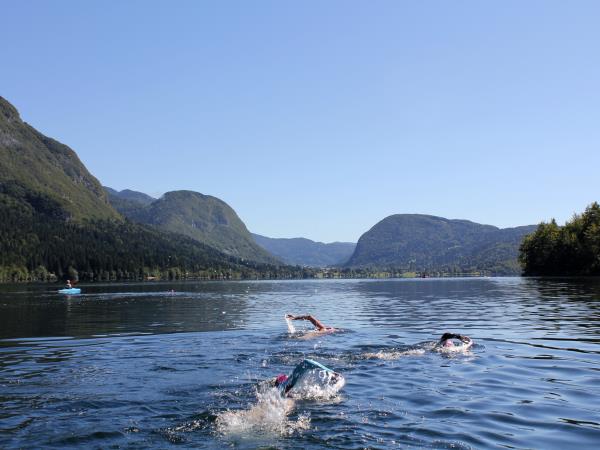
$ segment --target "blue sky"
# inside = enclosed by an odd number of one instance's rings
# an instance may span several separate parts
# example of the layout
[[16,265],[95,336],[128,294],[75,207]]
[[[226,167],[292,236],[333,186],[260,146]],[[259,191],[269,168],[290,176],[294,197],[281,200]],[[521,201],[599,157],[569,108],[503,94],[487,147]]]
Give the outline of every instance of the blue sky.
[[253,232],[275,237],[305,237],[322,241],[353,241],[384,217],[397,213],[425,213],[506,227],[535,223],[555,217],[561,223],[600,197],[600,2],[592,1],[412,1],[176,1],[2,1],[0,93],[19,109],[25,122],[72,147],[93,174],[107,187],[139,190],[155,196],[171,190],[188,189],[216,196],[230,204]]

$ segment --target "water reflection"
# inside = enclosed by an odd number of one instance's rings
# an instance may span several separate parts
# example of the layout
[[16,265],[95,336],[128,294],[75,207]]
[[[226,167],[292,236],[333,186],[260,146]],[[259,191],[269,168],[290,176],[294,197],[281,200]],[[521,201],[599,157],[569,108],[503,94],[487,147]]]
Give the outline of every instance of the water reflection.
[[[600,301],[600,284],[597,280],[491,279],[302,281],[278,282],[111,284],[85,286],[83,295],[65,299],[44,286],[0,287],[0,448],[93,447],[161,448],[179,446],[194,448],[550,448],[596,448],[600,438],[600,347],[598,314]],[[262,433],[260,418],[273,412],[257,399],[257,382],[287,372],[308,356],[344,374],[347,384],[336,402],[298,401],[290,412],[285,410],[279,426]],[[314,313],[320,320],[345,331],[307,340],[288,335],[283,316],[287,313]],[[476,341],[471,351],[449,355],[434,351],[433,343],[446,330],[469,335]]]
[[0,326],[3,338],[64,336],[69,337],[103,336],[137,333],[160,333],[229,330],[243,327],[249,294],[246,288],[240,285],[214,284],[208,293],[202,285],[156,284],[147,285],[104,285],[82,286],[84,294],[75,296],[65,296],[46,291],[2,292],[2,313],[0,317]]

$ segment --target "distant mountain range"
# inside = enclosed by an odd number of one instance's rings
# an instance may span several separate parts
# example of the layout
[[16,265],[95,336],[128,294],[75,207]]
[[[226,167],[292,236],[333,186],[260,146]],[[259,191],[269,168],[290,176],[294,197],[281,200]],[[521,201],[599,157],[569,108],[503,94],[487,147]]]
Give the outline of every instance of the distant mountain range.
[[217,198],[190,191],[179,191],[169,192],[157,200],[144,193],[131,190],[117,191],[109,187],[105,187],[111,204],[123,215],[136,222],[157,226],[170,231],[186,235],[211,246],[227,254],[263,262],[278,263],[282,261],[286,264],[313,267],[323,267],[343,264],[351,256],[356,244],[352,243],[337,243],[326,244],[303,238],[283,239],[270,238],[256,234],[250,234],[243,223],[231,207]]
[[317,267],[339,266],[345,263],[353,253],[356,246],[355,243],[340,242],[328,243],[317,242],[304,238],[271,238],[252,233],[252,236],[259,245],[288,264],[304,266]]
[[537,226],[526,226],[502,229],[488,225],[483,225],[464,220],[451,220],[435,216],[415,214],[398,214],[387,217],[374,226],[359,239],[354,253],[347,263],[346,267],[381,269],[397,269],[408,272],[458,272],[487,271],[497,274],[518,274],[520,269],[517,260],[519,246],[524,236],[534,231]]
[[134,190],[117,191],[101,185],[82,163],[72,149],[40,133],[21,119],[16,109],[0,96],[0,281],[45,279],[51,275],[77,274],[88,279],[132,279],[158,273],[176,278],[196,274],[209,277],[270,276],[312,276],[310,271],[289,266],[332,267],[363,270],[362,275],[382,270],[406,272],[454,273],[480,271],[496,274],[518,274],[520,269],[517,262],[518,247],[524,236],[534,231],[535,226],[500,229],[493,226],[418,214],[399,214],[387,217],[361,236],[357,244],[341,242],[326,244],[302,238],[276,239],[250,233],[243,222],[229,205],[218,198],[187,190],[169,192],[158,199]]

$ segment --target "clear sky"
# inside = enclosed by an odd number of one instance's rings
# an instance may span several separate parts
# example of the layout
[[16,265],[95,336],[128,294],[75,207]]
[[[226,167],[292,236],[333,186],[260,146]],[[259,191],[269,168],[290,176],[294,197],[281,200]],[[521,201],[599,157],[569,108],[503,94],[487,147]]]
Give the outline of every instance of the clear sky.
[[119,190],[129,188],[157,196],[171,190],[188,189],[219,197],[233,207],[251,231],[273,237],[303,237],[323,241],[355,241],[382,218],[394,213],[425,213],[506,227],[536,223],[554,217],[561,223],[600,196],[600,2],[596,1],[336,1],[18,1],[0,0],[0,93],[20,110],[23,119],[44,133],[72,147],[101,183]]

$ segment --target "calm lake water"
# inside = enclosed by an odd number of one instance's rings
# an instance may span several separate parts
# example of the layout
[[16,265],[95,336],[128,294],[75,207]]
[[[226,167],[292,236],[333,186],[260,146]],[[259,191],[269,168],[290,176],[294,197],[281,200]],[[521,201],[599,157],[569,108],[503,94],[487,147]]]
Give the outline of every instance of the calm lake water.
[[[600,448],[600,280],[549,280],[510,278],[366,281],[212,282],[109,284],[82,285],[83,295],[67,297],[56,293],[57,286],[0,286],[0,448],[258,448],[512,448]],[[346,386],[332,398],[294,401],[283,406],[256,391],[260,381],[291,370],[306,356],[345,374]],[[326,324],[342,328],[343,332],[317,337],[288,334],[284,313],[313,313]],[[470,335],[476,343],[470,351],[448,354],[433,350],[433,343],[445,330]]]

